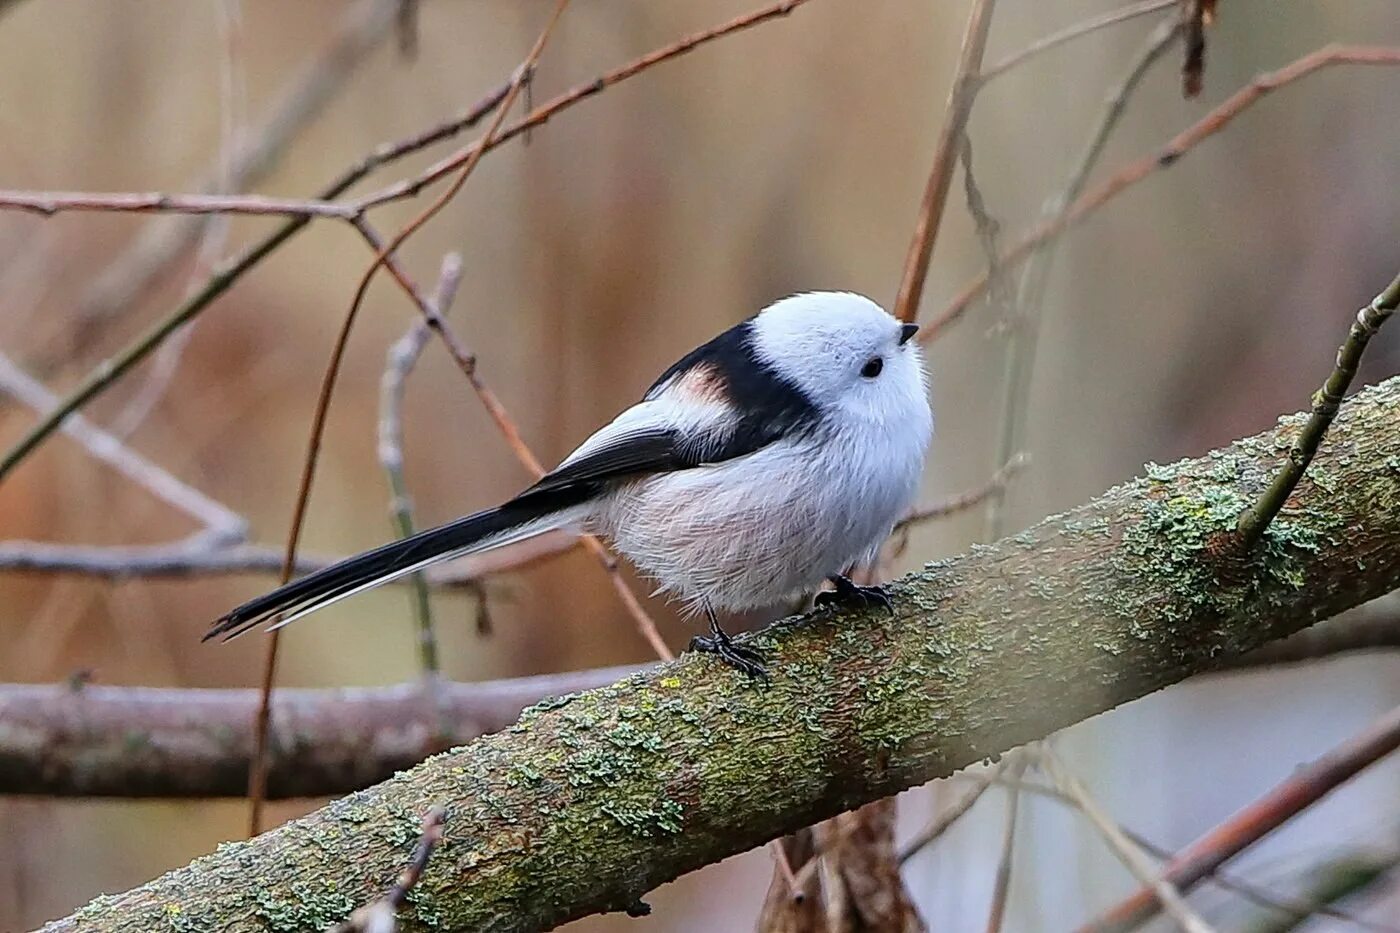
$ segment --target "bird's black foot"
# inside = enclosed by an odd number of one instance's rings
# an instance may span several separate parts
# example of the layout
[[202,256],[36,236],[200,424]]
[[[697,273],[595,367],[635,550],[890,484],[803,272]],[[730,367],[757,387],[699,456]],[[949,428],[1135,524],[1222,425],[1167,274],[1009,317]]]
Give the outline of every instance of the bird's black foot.
[[718,624],[712,612],[707,609],[711,634],[707,636],[694,636],[690,643],[690,649],[698,652],[715,654],[722,662],[740,671],[749,677],[767,681],[768,673],[762,654],[753,649],[736,643]]
[[886,588],[877,585],[871,586],[862,586],[856,584],[844,575],[836,575],[828,578],[835,586],[834,591],[824,591],[817,594],[814,601],[815,605],[819,607],[847,604],[854,604],[867,607],[880,606],[893,614],[894,608]]

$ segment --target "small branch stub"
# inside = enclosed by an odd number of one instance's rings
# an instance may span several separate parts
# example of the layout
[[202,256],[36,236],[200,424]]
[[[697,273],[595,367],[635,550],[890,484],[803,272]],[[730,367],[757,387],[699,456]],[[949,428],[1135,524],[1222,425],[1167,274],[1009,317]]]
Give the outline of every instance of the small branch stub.
[[1320,390],[1313,396],[1310,416],[1290,448],[1286,463],[1254,506],[1240,516],[1238,530],[1247,549],[1258,542],[1270,524],[1282,509],[1316,454],[1323,438],[1336,416],[1346,392],[1357,371],[1361,357],[1371,339],[1400,304],[1400,274],[1358,314],[1347,339],[1339,349],[1334,369]]

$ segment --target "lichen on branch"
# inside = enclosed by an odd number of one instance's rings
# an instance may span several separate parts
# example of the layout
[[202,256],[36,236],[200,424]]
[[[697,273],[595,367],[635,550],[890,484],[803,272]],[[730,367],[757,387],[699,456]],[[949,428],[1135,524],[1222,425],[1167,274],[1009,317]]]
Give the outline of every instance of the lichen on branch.
[[1149,468],[1147,475],[1003,541],[925,567],[893,584],[895,613],[824,610],[774,625],[748,640],[770,657],[773,679],[766,688],[705,657],[689,656],[603,688],[535,706],[507,730],[480,739],[246,843],[234,843],[127,894],[99,899],[48,931],[200,929],[288,931],[325,928],[383,890],[410,856],[426,806],[447,807],[447,834],[399,916],[403,930],[534,931],[603,910],[642,910],[645,892],[679,875],[832,815],[951,772],[1193,675],[1392,589],[1400,580],[1400,383],[1395,378],[1347,402],[1290,502],[1253,549],[1238,548],[1236,517],[1268,484],[1306,417],[1285,417],[1277,428],[1198,459]]

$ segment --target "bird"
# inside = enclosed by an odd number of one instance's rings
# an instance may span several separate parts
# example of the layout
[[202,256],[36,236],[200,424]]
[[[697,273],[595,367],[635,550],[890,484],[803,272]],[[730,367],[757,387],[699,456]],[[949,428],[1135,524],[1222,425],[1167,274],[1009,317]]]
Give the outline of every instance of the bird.
[[816,596],[819,604],[850,602],[891,606],[883,587],[856,585],[850,576],[874,563],[881,545],[915,500],[934,426],[915,324],[901,322],[870,299],[851,292],[815,292],[782,298],[688,353],[660,375],[640,400],[590,436],[535,484],[503,503],[350,557],[249,601],[217,619],[203,638],[231,638],[267,622],[273,631],[330,604],[433,564],[561,529],[601,535],[690,615],[705,614],[710,634],[694,636],[690,645],[753,677],[767,678],[766,661],[758,651],[733,640],[716,617]]

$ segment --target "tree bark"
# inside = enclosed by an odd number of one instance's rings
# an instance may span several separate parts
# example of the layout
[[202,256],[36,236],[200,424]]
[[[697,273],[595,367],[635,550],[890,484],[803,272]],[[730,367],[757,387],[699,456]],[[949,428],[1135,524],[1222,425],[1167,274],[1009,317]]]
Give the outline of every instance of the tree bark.
[[[10,685],[0,686],[0,793],[58,796],[209,797],[246,795],[259,691],[253,689],[183,689],[65,685]],[[469,684],[433,682],[332,690],[280,689],[274,694],[269,745],[268,799],[341,795],[377,783],[433,754],[510,725],[525,707],[550,696],[606,685],[638,668],[610,668]]]
[[324,928],[380,894],[410,857],[422,814],[432,804],[447,806],[446,836],[400,916],[404,930],[522,931],[546,928],[600,910],[645,910],[641,897],[660,883],[825,818],[940,776],[1159,689],[1392,589],[1400,578],[1400,378],[1363,392],[1347,405],[1289,506],[1248,554],[1239,548],[1235,521],[1270,481],[1303,416],[1199,459],[1148,468],[1148,475],[999,543],[929,565],[893,585],[895,612],[825,610],[775,625],[745,641],[768,655],[774,678],[764,687],[705,656],[690,656],[600,689],[533,707],[511,726],[248,842],[234,843],[129,893],[97,899],[50,931],[185,929],[300,930]]

